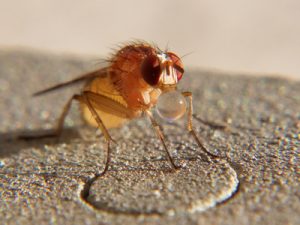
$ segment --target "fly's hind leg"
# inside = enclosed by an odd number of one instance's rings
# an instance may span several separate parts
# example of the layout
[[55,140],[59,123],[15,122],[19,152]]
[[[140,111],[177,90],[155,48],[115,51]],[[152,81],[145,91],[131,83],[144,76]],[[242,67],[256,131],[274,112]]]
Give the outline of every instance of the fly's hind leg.
[[208,155],[213,158],[217,158],[219,157],[209,152],[207,148],[205,147],[200,139],[197,135],[193,127],[192,121],[193,113],[193,107],[192,96],[192,92],[182,92],[182,94],[183,96],[188,98],[189,100],[188,116],[187,127],[188,130],[195,140],[200,148],[208,154],[206,155]]
[[153,117],[151,112],[149,111],[145,111],[145,112],[149,118],[154,129],[162,144],[166,153],[167,158],[171,165],[172,169],[176,170],[177,169],[180,167],[176,166],[169,152],[165,142],[163,133],[162,132],[160,127]]
[[32,134],[23,134],[19,135],[19,138],[24,139],[34,139],[52,137],[58,137],[61,135],[63,128],[65,119],[70,109],[72,103],[75,98],[76,100],[76,96],[78,95],[73,95],[68,101],[65,105],[61,114],[57,122],[57,123],[56,127],[50,130],[43,132],[36,133]]

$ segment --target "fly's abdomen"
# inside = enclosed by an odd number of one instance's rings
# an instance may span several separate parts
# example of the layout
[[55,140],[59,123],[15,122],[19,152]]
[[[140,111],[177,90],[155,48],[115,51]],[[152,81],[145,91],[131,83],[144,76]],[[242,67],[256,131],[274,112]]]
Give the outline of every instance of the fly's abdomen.
[[[96,94],[94,98],[89,100],[91,104],[104,124],[105,128],[113,128],[121,126],[125,122],[129,119],[130,115],[130,111],[120,110],[121,109],[127,109],[127,104],[123,97],[117,91],[112,84],[109,77],[103,78],[97,78],[85,87],[84,91],[89,91]],[[85,121],[90,125],[96,127],[98,126],[90,110],[87,105],[82,103],[81,106],[82,111],[82,115]],[[97,94],[99,96],[97,99]]]

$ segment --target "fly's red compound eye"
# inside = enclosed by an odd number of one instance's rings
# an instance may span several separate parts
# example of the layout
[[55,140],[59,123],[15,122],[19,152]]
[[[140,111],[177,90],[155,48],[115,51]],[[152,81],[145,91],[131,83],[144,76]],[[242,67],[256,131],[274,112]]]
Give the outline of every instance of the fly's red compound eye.
[[182,77],[184,72],[183,65],[181,60],[175,53],[169,52],[167,54],[171,59],[173,63],[173,68],[176,70],[177,74],[177,80],[179,81]]
[[160,62],[157,56],[153,55],[149,55],[151,56],[147,56],[144,60],[141,67],[141,72],[143,76],[143,78],[149,85],[153,86],[157,85],[161,74],[161,71]]

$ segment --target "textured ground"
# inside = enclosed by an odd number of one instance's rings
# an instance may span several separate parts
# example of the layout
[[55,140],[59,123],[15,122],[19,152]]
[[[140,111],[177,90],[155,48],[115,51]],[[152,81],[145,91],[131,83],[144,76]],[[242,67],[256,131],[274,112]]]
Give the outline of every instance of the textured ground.
[[63,91],[37,98],[30,98],[33,92],[69,79],[83,72],[96,68],[92,64],[93,60],[25,52],[15,52],[1,51],[0,56],[0,124],[0,217],[3,224],[182,224],[298,224],[300,219],[299,164],[300,134],[300,83],[276,78],[256,78],[196,70],[187,71],[181,87],[194,93],[195,128],[211,152],[218,154],[221,158],[208,161],[189,134],[185,130],[185,120],[170,125],[161,120],[173,158],[181,168],[178,172],[171,172],[160,142],[155,136],[148,120],[143,118],[132,121],[119,129],[111,130],[111,134],[117,143],[112,145],[112,160],[108,173],[103,176],[95,176],[104,169],[105,150],[104,140],[100,132],[84,125],[77,110],[78,106],[74,104],[66,122],[66,129],[60,139],[21,140],[17,138],[20,134],[40,133],[52,127],[64,104],[74,90]]

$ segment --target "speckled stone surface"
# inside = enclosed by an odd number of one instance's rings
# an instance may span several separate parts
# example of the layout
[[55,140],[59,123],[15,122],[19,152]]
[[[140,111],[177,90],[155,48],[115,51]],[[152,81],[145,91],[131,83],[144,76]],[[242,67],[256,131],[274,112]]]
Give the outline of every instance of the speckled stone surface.
[[5,224],[212,224],[299,224],[300,219],[299,162],[300,136],[300,83],[277,78],[251,77],[226,74],[218,72],[195,70],[187,70],[180,89],[193,91],[194,97],[194,125],[199,135],[205,142],[206,147],[221,158],[208,161],[193,139],[185,130],[185,118],[172,125],[158,119],[164,130],[169,147],[176,164],[182,167],[176,172],[171,172],[162,147],[155,135],[148,120],[144,118],[133,120],[121,128],[109,131],[117,143],[112,145],[112,160],[108,173],[103,176],[96,176],[104,169],[105,151],[104,139],[99,131],[85,126],[81,119],[77,104],[74,104],[65,124],[66,128],[60,139],[50,138],[30,140],[17,139],[19,135],[45,132],[52,127],[64,104],[71,94],[80,89],[74,88],[35,98],[30,97],[32,93],[57,83],[73,78],[82,73],[97,68],[94,59],[21,51],[0,51],[0,182],[0,223]]

